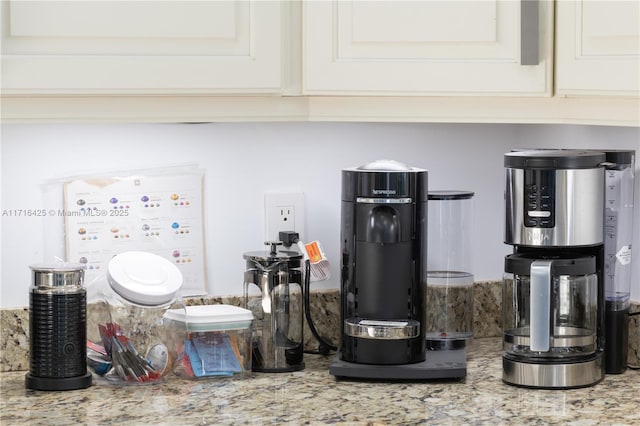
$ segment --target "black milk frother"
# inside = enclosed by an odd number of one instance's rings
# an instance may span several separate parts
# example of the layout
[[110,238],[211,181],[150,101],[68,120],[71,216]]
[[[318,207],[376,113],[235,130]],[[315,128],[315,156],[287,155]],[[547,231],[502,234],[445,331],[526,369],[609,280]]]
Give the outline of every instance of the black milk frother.
[[26,374],[25,383],[27,388],[37,390],[69,390],[87,388],[92,384],[92,375],[87,372],[86,357],[87,332],[86,327],[86,291],[83,286],[85,265],[66,265],[62,266],[34,265],[30,267],[32,271],[32,285],[30,291],[29,327],[30,331],[30,371]]

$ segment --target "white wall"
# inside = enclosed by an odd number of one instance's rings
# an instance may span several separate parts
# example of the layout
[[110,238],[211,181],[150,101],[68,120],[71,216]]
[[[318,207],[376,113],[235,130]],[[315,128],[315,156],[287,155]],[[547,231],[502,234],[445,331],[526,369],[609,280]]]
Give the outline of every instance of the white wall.
[[[3,125],[1,137],[1,210],[51,208],[44,184],[67,176],[194,163],[206,170],[206,229],[208,288],[210,295],[242,295],[243,252],[262,249],[264,236],[263,194],[268,191],[283,190],[303,191],[305,195],[305,240],[318,239],[324,244],[332,263],[333,280],[317,284],[315,288],[338,288],[340,189],[340,169],[383,158],[393,159],[429,170],[430,189],[462,189],[475,191],[474,270],[476,280],[496,280],[502,277],[503,257],[511,248],[503,243],[503,154],[515,147],[555,147],[640,149],[640,129],[586,126],[536,125],[313,123],[233,123],[225,124]],[[46,261],[47,246],[60,245],[47,221],[38,218],[2,216],[0,307],[28,306],[29,264]],[[632,299],[640,301],[640,261],[634,263]],[[636,212],[633,246],[639,247],[640,218]],[[638,177],[635,192],[636,200],[640,200],[640,181]]]

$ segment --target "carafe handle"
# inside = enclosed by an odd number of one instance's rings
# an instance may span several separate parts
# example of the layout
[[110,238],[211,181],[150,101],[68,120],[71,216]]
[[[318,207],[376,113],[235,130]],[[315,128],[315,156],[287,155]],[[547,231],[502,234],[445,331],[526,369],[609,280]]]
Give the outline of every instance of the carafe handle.
[[532,262],[530,270],[530,305],[531,309],[530,314],[530,350],[537,352],[547,352],[550,348],[550,336],[551,296],[552,270],[553,261],[547,260],[539,260]]

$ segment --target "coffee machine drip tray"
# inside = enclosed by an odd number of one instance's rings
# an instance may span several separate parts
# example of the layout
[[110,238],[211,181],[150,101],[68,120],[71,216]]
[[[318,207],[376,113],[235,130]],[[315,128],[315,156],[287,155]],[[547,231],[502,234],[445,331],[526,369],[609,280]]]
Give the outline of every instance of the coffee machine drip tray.
[[416,363],[389,365],[361,364],[343,361],[339,351],[329,369],[330,373],[338,378],[353,379],[392,380],[420,380],[458,379],[466,377],[466,349],[456,350],[427,351],[426,361]]

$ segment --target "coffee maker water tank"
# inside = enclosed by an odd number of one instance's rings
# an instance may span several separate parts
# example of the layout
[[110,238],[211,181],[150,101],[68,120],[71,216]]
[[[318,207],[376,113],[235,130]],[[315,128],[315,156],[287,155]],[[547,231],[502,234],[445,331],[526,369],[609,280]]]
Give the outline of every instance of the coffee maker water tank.
[[341,242],[342,259],[341,296],[342,346],[341,359],[351,363],[388,365],[422,362],[425,358],[425,305],[427,225],[427,202],[428,198],[427,171],[410,167],[397,162],[382,160],[356,168],[346,169],[342,172]]

